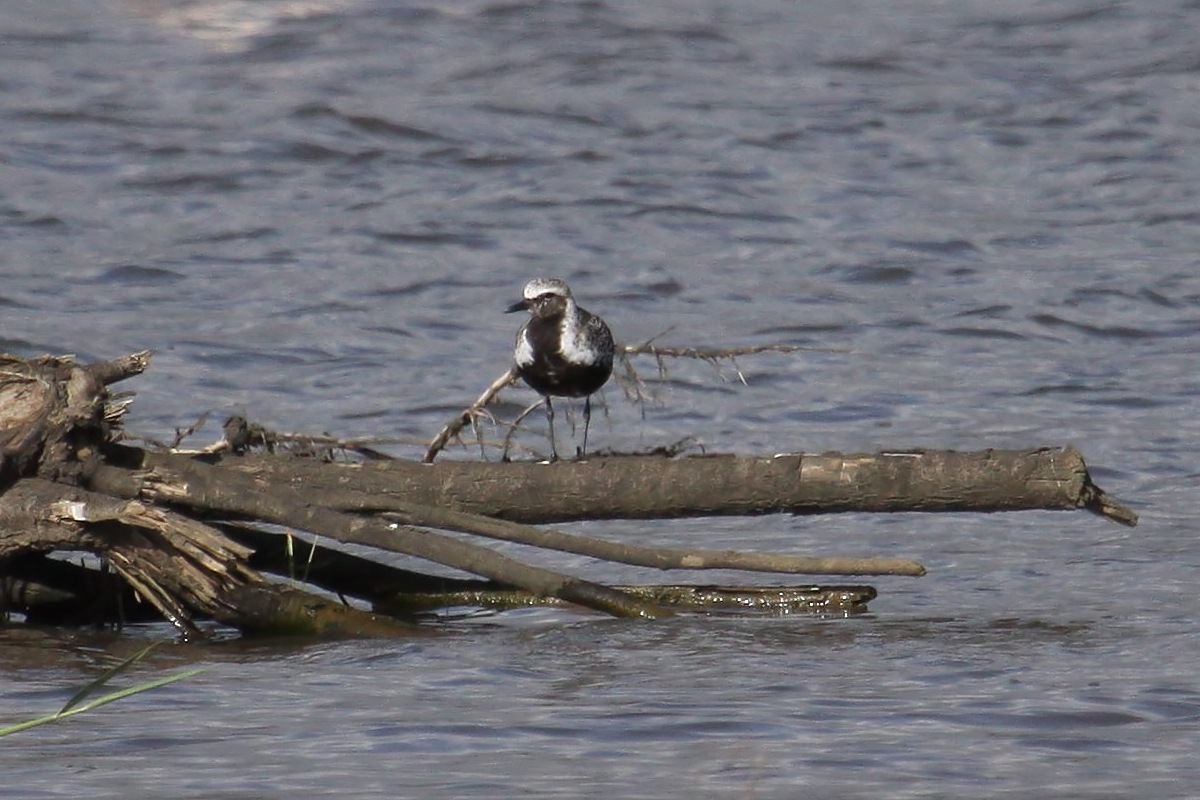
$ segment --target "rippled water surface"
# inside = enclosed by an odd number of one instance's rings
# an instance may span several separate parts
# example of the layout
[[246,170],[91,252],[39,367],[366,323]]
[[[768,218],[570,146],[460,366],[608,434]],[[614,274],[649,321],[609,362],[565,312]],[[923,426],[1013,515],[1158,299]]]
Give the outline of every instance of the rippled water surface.
[[[632,449],[696,437],[711,451],[1078,446],[1100,484],[1142,515],[1132,531],[1080,513],[860,516],[579,525],[586,532],[649,543],[921,558],[928,577],[880,579],[870,614],[851,618],[690,617],[642,625],[556,611],[522,611],[456,622],[444,636],[399,643],[225,643],[163,647],[152,666],[209,665],[197,678],[4,741],[0,797],[516,797],[1192,797],[1200,784],[1196,468],[1200,278],[1200,6],[1193,2],[769,2],[385,2],[381,0],[6,0],[0,7],[0,349],[105,358],[155,348],[128,422],[137,433],[162,438],[211,410],[213,423],[236,411],[279,429],[424,440],[506,367],[517,319],[501,314],[531,276],[561,275],[624,341],[706,346],[782,342],[839,351],[743,359],[746,387],[706,365],[677,364],[644,416],[612,386],[591,433],[596,446]],[[171,632],[161,625],[120,637],[0,630],[0,723],[46,712],[117,656]],[[636,570],[566,560],[565,566],[603,580],[655,580]]]

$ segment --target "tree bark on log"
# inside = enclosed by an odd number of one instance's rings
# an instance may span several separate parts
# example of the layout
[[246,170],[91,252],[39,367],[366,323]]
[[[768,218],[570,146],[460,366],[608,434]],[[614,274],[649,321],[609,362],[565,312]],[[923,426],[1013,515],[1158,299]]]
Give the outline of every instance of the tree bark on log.
[[[400,512],[415,506],[445,508],[530,524],[596,519],[641,519],[782,513],[815,514],[850,512],[981,512],[1086,509],[1124,525],[1136,525],[1136,514],[1107,496],[1092,480],[1080,452],[1070,447],[966,452],[923,450],[869,454],[790,454],[766,457],[724,455],[671,458],[633,456],[550,463],[523,463],[377,461],[331,466],[323,462],[252,455],[223,461],[222,466],[249,473],[265,484],[303,486],[310,501],[330,508],[367,513]],[[148,452],[142,467],[179,465],[176,455]]]

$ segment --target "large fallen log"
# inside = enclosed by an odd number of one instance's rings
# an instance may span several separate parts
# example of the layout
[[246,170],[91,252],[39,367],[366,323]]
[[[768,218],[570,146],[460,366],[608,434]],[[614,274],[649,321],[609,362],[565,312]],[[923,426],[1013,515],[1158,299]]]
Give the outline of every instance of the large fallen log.
[[[37,558],[56,551],[94,552],[135,594],[188,634],[199,634],[194,617],[212,618],[243,629],[327,634],[386,635],[411,631],[410,625],[314,594],[306,586],[320,587],[392,610],[468,601],[490,606],[548,597],[615,615],[649,618],[671,615],[670,606],[859,610],[876,592],[865,586],[693,587],[614,587],[529,564],[462,538],[466,534],[664,570],[734,569],[785,574],[921,575],[925,568],[909,559],[797,555],[668,548],[603,540],[528,524],[571,520],[861,511],[986,511],[1084,508],[1129,525],[1137,518],[1095,486],[1080,455],[1073,448],[965,453],[934,451],[746,457],[605,457],[554,463],[404,462],[370,450],[367,461],[346,462],[335,443],[290,454],[283,438],[250,424],[227,424],[227,430],[248,432],[242,441],[188,455],[125,445],[119,425],[128,399],[108,393],[107,385],[146,369],[148,353],[85,366],[66,356],[26,360],[0,355],[0,586],[6,599],[39,597],[55,608],[82,585],[75,566],[38,565]],[[320,558],[299,570],[279,526],[332,540],[426,559],[482,578],[441,578],[396,568],[324,547]],[[266,579],[259,568],[289,577],[290,585]],[[256,444],[270,452],[245,452]]]
[[[848,512],[982,512],[1085,509],[1122,524],[1136,525],[1136,514],[1112,500],[1094,483],[1079,451],[1071,447],[965,452],[928,450],[894,451],[871,454],[787,454],[771,456],[708,455],[667,458],[656,456],[603,457],[571,462],[438,462],[433,464],[396,460],[342,464],[254,455],[222,461],[222,465],[249,474],[264,485],[302,486],[312,502],[326,507],[361,512],[404,512],[415,507],[452,509],[523,523],[545,523],[592,519],[641,519],[784,513],[813,514]],[[147,452],[138,468],[186,467],[177,455]]]
[[[286,458],[226,458],[218,468],[180,455],[125,448],[118,460],[136,467],[137,474],[114,466],[101,467],[90,476],[93,489],[127,497],[138,496],[158,502],[185,504],[197,510],[239,515],[304,528],[344,542],[377,546],[463,568],[462,563],[448,561],[450,554],[431,550],[426,535],[411,541],[409,526],[422,526],[462,532],[625,563],[662,569],[732,569],[790,574],[882,575],[923,575],[924,568],[912,560],[887,558],[797,557],[727,551],[679,550],[605,542],[449,508],[412,503],[397,499],[414,488],[407,484],[378,494],[364,493],[357,484],[358,465],[320,463],[318,469],[308,460],[291,460],[304,475],[284,475]],[[302,503],[342,511],[385,515],[401,525],[392,525],[386,543],[351,526],[355,518],[331,516],[317,524],[301,517],[312,512],[297,509]],[[351,478],[344,490],[319,490],[322,482]],[[514,576],[503,570],[488,577],[521,585]]]

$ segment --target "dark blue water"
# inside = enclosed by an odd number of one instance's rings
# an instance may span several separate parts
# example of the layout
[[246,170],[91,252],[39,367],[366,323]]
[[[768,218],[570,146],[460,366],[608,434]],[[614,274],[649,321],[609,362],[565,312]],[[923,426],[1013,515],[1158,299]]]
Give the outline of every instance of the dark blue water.
[[[200,661],[211,668],[197,678],[4,741],[0,797],[899,797],[1191,797],[1200,783],[1196,468],[1200,351],[1200,6],[1181,2],[508,2],[8,0],[0,9],[0,348],[23,353],[70,352],[88,360],[155,348],[128,421],[133,432],[162,439],[211,411],[197,446],[233,411],[281,429],[410,440],[393,451],[408,456],[506,367],[517,319],[501,314],[531,276],[558,275],[626,341],[705,346],[782,342],[841,351],[743,358],[735,371],[677,362],[645,413],[611,385],[590,434],[594,446],[633,449],[695,436],[712,451],[1078,446],[1100,484],[1142,515],[1133,531],[1081,513],[861,516],[578,525],[584,532],[647,543],[919,558],[931,569],[924,579],[880,579],[871,614],[849,619],[738,616],[632,623],[546,610],[461,620],[442,638],[396,643],[172,645],[155,656],[148,675]],[[140,640],[170,637],[165,625],[116,638],[0,631],[0,723],[47,712]],[[562,558],[559,565],[602,580],[659,580],[643,571]],[[533,398],[512,390],[512,409]]]

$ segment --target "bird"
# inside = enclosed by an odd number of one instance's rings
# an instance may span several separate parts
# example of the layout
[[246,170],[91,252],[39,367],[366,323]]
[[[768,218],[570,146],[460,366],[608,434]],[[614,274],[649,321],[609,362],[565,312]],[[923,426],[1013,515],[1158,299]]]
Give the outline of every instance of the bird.
[[579,456],[586,455],[587,438],[591,412],[590,397],[606,383],[611,375],[615,348],[611,331],[603,319],[578,305],[568,285],[561,279],[542,277],[529,281],[524,287],[522,300],[505,309],[509,313],[526,310],[531,314],[517,333],[513,358],[517,374],[527,385],[544,398],[549,423],[552,460],[558,460],[554,434],[554,412],[551,397],[584,398],[584,434]]

